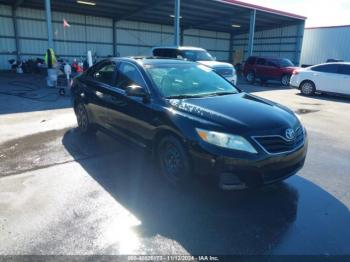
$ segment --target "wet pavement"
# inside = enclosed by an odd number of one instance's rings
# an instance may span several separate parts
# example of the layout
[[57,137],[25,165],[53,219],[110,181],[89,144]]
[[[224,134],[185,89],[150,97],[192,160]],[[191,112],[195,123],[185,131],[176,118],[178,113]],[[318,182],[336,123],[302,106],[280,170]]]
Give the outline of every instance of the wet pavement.
[[[25,132],[19,127],[23,114],[1,114],[0,121],[6,118],[13,132],[0,142],[0,254],[207,254],[215,255],[234,254],[350,254],[350,132],[350,100],[321,96],[309,98],[298,95],[296,90],[274,87],[242,86],[242,89],[286,105],[301,115],[310,137],[309,154],[304,168],[295,176],[282,183],[254,190],[229,192],[223,192],[215,188],[209,180],[196,180],[185,190],[171,188],[157,173],[149,153],[145,150],[99,133],[96,137],[84,137],[76,130],[71,109],[43,111],[48,118],[53,114],[61,121],[43,128],[36,111],[25,116],[28,128]],[[0,128],[0,134],[11,132],[6,128]]]

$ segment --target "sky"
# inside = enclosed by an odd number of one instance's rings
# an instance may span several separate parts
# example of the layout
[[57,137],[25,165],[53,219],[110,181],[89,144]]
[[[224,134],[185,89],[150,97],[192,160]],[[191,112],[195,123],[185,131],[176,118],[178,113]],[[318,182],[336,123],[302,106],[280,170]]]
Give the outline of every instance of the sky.
[[275,9],[292,13],[304,16],[308,18],[306,22],[306,27],[330,26],[341,25],[350,25],[350,0],[283,0],[241,0],[245,2],[258,5]]

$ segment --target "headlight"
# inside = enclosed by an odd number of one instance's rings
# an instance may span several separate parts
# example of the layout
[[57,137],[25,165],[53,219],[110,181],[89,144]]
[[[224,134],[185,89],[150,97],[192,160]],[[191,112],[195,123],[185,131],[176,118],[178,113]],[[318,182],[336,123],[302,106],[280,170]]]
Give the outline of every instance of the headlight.
[[196,127],[196,131],[202,140],[206,141],[208,143],[221,147],[231,149],[248,152],[250,153],[257,154],[257,152],[255,148],[244,138],[240,136],[217,132],[213,131],[209,131],[197,128]]

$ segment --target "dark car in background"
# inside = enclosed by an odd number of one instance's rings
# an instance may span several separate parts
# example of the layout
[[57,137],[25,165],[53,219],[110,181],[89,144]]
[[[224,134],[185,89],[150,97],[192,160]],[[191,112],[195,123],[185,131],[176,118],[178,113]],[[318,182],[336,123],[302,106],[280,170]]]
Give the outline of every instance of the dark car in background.
[[100,130],[117,137],[121,137],[151,150],[161,173],[173,184],[186,184],[192,174],[214,175],[222,189],[239,189],[267,184],[282,180],[296,173],[304,165],[307,149],[307,133],[297,117],[290,109],[273,102],[243,92],[204,65],[182,60],[146,58],[111,58],[99,62],[74,80],[72,88],[72,100],[79,128],[84,133],[93,133]]
[[253,56],[248,58],[244,66],[243,73],[247,81],[252,84],[258,79],[263,83],[268,82],[266,81],[273,80],[278,81],[284,86],[289,86],[290,79],[293,73],[299,67],[295,67],[292,62],[288,59],[282,58],[277,58],[261,57]]

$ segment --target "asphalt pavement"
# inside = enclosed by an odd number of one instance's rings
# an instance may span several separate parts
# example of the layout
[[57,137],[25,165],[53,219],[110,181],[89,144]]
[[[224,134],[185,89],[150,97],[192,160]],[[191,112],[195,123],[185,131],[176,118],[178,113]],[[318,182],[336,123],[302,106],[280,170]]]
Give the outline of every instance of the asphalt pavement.
[[[339,255],[350,254],[350,134],[350,99],[320,95],[311,98],[300,96],[297,90],[272,85],[265,87],[241,84],[241,89],[288,106],[300,115],[309,133],[309,151],[305,167],[296,175],[282,183],[253,190],[226,192],[220,191],[208,180],[194,180],[190,189],[180,190],[168,185],[157,173],[149,153],[143,149],[109,137],[99,132],[96,137],[82,136],[77,130],[73,111],[69,105],[69,98],[59,97],[54,101],[38,101],[16,96],[0,95],[0,255],[33,254],[37,255],[146,254],[208,254],[212,255],[239,254],[276,254]],[[0,77],[0,89],[12,87],[8,78]],[[48,92],[45,88],[41,88],[38,95]]]

